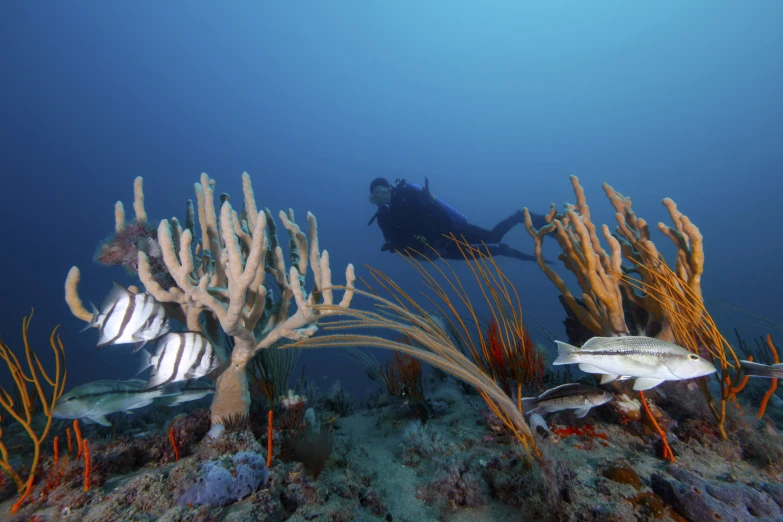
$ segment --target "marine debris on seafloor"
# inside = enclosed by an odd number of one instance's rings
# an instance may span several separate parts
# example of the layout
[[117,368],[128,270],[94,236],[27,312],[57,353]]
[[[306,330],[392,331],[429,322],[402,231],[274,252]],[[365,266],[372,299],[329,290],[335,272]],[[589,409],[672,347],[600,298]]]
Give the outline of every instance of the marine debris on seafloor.
[[[769,357],[740,361],[712,321],[701,298],[702,237],[669,199],[664,202],[675,225],[658,227],[678,248],[676,265],[670,269],[650,240],[647,224],[633,214],[629,199],[604,186],[618,216],[617,234],[600,229],[610,251],[604,251],[578,180],[572,179],[578,202],[560,214],[553,208],[543,229],[532,229],[540,265],[562,293],[572,321],[567,331],[580,337],[574,316],[594,340],[585,343],[569,338],[560,356],[592,374],[575,382],[546,379],[546,353],[531,340],[514,286],[487,252],[453,237],[484,299],[477,301],[447,262],[407,259],[422,277],[435,312],[428,311],[385,274],[371,269],[375,285],[391,294],[387,300],[372,288],[355,292],[351,267],[346,287],[331,287],[327,253],[319,251],[314,218],[307,238],[288,213],[280,215],[291,239],[290,267],[286,270],[271,214],[256,208],[248,176],[242,176],[246,211],[237,214],[225,195],[219,213],[214,206],[214,181],[204,175],[196,188],[202,241],[196,242],[195,207],[190,203],[184,227],[174,218],[153,228],[147,221],[140,177],[135,184],[136,222],[126,224],[122,204],[117,204],[115,233],[103,256],[138,274],[145,288],[114,289],[111,307],[90,314],[77,296],[78,268],[70,271],[65,294],[75,316],[101,324],[101,343],[156,344],[155,370],[150,379],[86,383],[65,393],[65,350],[52,333],[56,372],[50,375],[27,340],[28,319],[24,324],[26,369],[4,344],[1,352],[16,388],[2,391],[1,455],[0,496],[18,520],[109,521],[140,520],[450,520],[452,516],[484,520],[783,520],[783,443],[781,410],[776,406],[776,349],[768,337]],[[326,394],[304,372],[294,384],[289,381],[301,347],[383,347],[396,352],[383,366],[364,352],[353,353],[382,386],[359,404],[337,381]],[[565,266],[576,275],[582,297],[574,297],[540,254],[544,236],[557,236]],[[374,311],[349,308],[354,292],[380,305]],[[739,403],[760,404],[757,419],[743,414]],[[98,422],[56,424],[56,417]],[[337,306],[332,291],[346,290],[346,298]],[[393,331],[393,340],[376,335],[378,327]],[[304,283],[308,267],[315,275],[315,287]],[[373,327],[372,335],[345,331]],[[326,314],[337,320],[318,324]]]

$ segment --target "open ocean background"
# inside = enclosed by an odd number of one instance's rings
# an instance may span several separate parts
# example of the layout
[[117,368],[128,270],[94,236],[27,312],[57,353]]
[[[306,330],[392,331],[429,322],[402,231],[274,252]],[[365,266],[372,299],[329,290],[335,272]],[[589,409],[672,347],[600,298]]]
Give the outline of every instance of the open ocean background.
[[[96,266],[91,259],[100,241],[114,230],[113,203],[122,199],[131,218],[134,176],[144,175],[147,211],[151,219],[181,217],[202,171],[217,179],[217,190],[241,201],[241,172],[252,174],[258,204],[274,210],[294,208],[301,226],[308,210],[318,217],[321,247],[330,250],[335,285],[344,282],[344,266],[351,261],[365,275],[364,263],[383,270],[413,294],[419,290],[419,279],[404,260],[379,250],[384,241],[377,226],[366,226],[375,209],[368,201],[368,185],[377,175],[420,182],[428,175],[433,192],[462,211],[475,223],[488,228],[523,205],[539,212],[575,199],[567,176],[576,174],[586,189],[594,222],[615,225],[612,209],[600,186],[605,181],[633,199],[635,212],[652,223],[669,220],[660,199],[671,196],[705,235],[706,265],[703,287],[707,300],[724,300],[783,324],[783,213],[783,43],[781,2],[662,1],[656,3],[475,1],[386,2],[368,0],[316,2],[76,2],[8,1],[0,3],[0,239],[0,286],[2,294],[1,334],[11,346],[21,349],[20,322],[34,305],[33,339],[43,354],[50,329],[59,322],[68,353],[69,387],[98,378],[130,379],[134,365],[128,345],[96,350],[97,331],[77,334],[84,324],[71,316],[63,300],[63,284],[70,265],[82,268],[81,297],[99,304],[114,280],[133,283],[122,269]],[[519,289],[525,310],[563,337],[557,291],[535,264],[502,258],[500,264]],[[359,366],[332,351],[310,351],[299,359],[323,388],[339,378],[361,396],[370,384]],[[746,337],[777,331],[745,324],[746,318],[716,304],[710,308],[731,341],[737,325]],[[506,237],[510,245],[532,254],[533,240],[519,227]],[[655,231],[653,240],[669,255],[668,241]],[[553,259],[560,250],[550,238],[545,253]]]

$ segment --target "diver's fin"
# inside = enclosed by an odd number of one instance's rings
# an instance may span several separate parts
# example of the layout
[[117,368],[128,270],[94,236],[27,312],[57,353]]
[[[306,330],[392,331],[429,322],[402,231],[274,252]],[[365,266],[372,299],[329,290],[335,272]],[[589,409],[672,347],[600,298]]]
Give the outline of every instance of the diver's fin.
[[643,377],[636,379],[634,384],[633,389],[637,391],[642,391],[650,389],[655,387],[662,383],[666,379],[662,379],[648,378]]
[[571,345],[560,341],[555,340],[558,350],[558,358],[551,364],[556,365],[561,365],[578,363],[577,356],[577,347]]
[[590,411],[592,407],[593,406],[586,406],[584,407],[575,409],[574,412],[577,418],[584,418]]
[[86,418],[103,426],[112,426],[111,422],[103,415],[93,415]]
[[89,329],[97,326],[100,314],[96,307],[95,307],[94,303],[90,303],[92,311],[92,317],[88,324],[78,333],[81,333]]

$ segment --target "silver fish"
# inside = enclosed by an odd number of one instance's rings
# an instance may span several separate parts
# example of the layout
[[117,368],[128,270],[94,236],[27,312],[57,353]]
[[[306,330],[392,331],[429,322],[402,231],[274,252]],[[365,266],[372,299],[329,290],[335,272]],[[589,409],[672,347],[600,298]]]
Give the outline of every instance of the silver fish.
[[606,403],[614,399],[612,394],[596,387],[575,383],[568,383],[548,390],[536,397],[522,399],[524,413],[528,414],[545,412],[550,413],[569,409],[573,410],[577,418],[582,418],[587,415],[592,408]]
[[749,376],[776,379],[783,379],[783,363],[778,364],[768,365],[743,360],[739,362],[745,374]]
[[126,412],[146,406],[152,403],[155,399],[177,395],[181,393],[176,385],[152,389],[147,388],[147,381],[135,379],[126,381],[101,380],[91,382],[78,386],[62,396],[56,403],[53,413],[53,417],[61,419],[82,419],[88,422],[93,422],[106,426],[111,426],[110,422],[106,419],[106,415],[117,412]]
[[179,384],[180,394],[160,398],[155,400],[154,403],[157,406],[166,406],[173,407],[188,402],[198,400],[206,396],[215,392],[215,387],[208,383],[196,380],[194,381],[188,381],[183,384]]
[[102,305],[100,312],[92,304],[93,316],[91,321],[82,331],[95,327],[99,329],[100,334],[98,344],[98,348],[114,344],[134,343],[133,353],[142,348],[146,343],[159,337],[170,331],[170,321],[162,304],[148,293],[134,294],[118,283],[114,282],[113,288]]
[[622,377],[635,379],[633,390],[648,390],[668,380],[686,380],[711,374],[717,371],[711,362],[675,344],[653,338],[641,336],[624,336],[622,337],[593,337],[580,348],[558,341],[558,357],[552,365],[579,364],[579,369],[587,373],[604,374],[601,383],[610,382]]
[[208,374],[214,370],[220,365],[220,361],[211,343],[204,335],[194,332],[184,332],[178,333],[170,332],[156,341],[156,352],[153,356],[146,355],[141,371],[151,366],[152,370],[147,385],[151,388],[165,384],[199,378]]

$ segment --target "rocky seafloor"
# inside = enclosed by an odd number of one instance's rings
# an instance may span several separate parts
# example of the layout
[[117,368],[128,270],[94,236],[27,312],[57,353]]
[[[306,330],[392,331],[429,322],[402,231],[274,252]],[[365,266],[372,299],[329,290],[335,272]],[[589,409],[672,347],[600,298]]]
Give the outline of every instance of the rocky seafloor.
[[[62,426],[58,426],[61,441],[58,467],[54,470],[51,448],[45,448],[41,475],[28,502],[15,514],[8,513],[18,496],[11,480],[2,482],[0,519],[19,521],[300,521],[561,520],[565,521],[704,520],[739,521],[783,520],[783,439],[777,425],[783,420],[780,410],[771,405],[762,421],[757,419],[752,405],[764,390],[743,394],[743,412],[731,405],[726,442],[719,438],[702,398],[681,384],[668,383],[659,394],[647,394],[664,412],[660,418],[676,456],[675,464],[660,458],[660,439],[643,421],[623,417],[611,403],[592,410],[583,420],[566,411],[546,416],[552,433],[537,439],[543,458],[533,463],[521,455],[518,444],[490,414],[480,398],[454,380],[430,378],[425,389],[431,417],[423,424],[417,408],[381,394],[372,394],[354,407],[353,398],[338,385],[326,394],[308,389],[309,402],[319,414],[322,435],[309,438],[298,433],[298,441],[285,440],[285,429],[276,427],[273,437],[275,457],[269,470],[265,467],[267,440],[266,417],[238,423],[216,439],[207,436],[209,425],[208,403],[192,404],[185,414],[173,409],[128,416],[114,415],[115,427],[83,426],[83,436],[89,440],[91,459],[89,487],[85,492],[84,461],[65,448]],[[4,437],[10,452],[22,445],[23,435],[9,426]],[[172,428],[177,448],[172,445]]]

